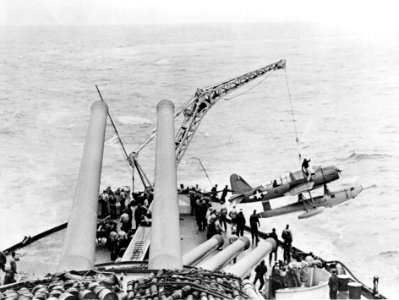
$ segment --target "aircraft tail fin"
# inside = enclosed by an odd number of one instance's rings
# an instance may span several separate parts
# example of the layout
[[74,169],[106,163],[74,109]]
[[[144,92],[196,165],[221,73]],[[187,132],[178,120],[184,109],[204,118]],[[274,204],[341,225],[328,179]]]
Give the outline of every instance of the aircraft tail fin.
[[230,182],[231,188],[233,191],[233,193],[243,194],[253,189],[247,182],[238,175],[236,174],[232,174],[230,177]]

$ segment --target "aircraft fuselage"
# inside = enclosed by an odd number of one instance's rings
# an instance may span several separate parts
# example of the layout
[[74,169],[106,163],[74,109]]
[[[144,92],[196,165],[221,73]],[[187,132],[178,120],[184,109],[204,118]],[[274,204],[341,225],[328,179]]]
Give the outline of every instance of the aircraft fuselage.
[[[244,198],[240,203],[247,203],[260,201],[264,201],[284,196],[288,194],[292,190],[303,185],[305,185],[306,190],[316,188],[333,181],[339,179],[338,169],[333,166],[323,168],[321,167],[316,169],[314,173],[312,173],[309,180],[302,171],[290,172],[286,180],[282,182],[277,186],[267,185],[268,186],[262,185],[257,187],[248,192],[244,193]],[[310,188],[306,186],[308,183],[312,183]]]

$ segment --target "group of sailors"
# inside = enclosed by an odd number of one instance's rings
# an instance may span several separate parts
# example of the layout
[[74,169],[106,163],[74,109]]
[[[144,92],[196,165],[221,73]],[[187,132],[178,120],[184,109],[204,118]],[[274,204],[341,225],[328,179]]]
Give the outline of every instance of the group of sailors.
[[[97,245],[110,251],[111,260],[114,261],[121,258],[139,226],[149,226],[151,223],[151,215],[150,206],[154,195],[150,192],[145,192],[131,193],[128,187],[122,188],[118,188],[114,191],[108,186],[99,197],[100,210],[98,215],[102,218],[97,222]],[[117,221],[119,219],[119,227]]]
[[[271,268],[269,279],[268,297],[273,300],[276,295],[276,290],[280,289],[310,286],[310,276],[311,268],[316,266],[321,268],[322,264],[321,261],[315,256],[311,252],[307,254],[296,252],[292,254],[292,233],[288,224],[281,234],[283,240],[282,247],[284,251],[283,260],[277,260],[277,246],[269,255],[269,265]],[[265,279],[268,269],[263,259],[260,264],[255,269],[255,274],[253,282],[255,286],[258,280],[260,284],[258,288],[261,292],[265,282]],[[275,227],[273,228],[271,233],[267,234],[269,238],[274,238],[278,242],[278,238]],[[272,261],[274,255],[274,263]]]
[[[149,207],[153,198],[153,193],[131,193],[127,188],[119,188],[114,191],[109,187],[100,195],[101,216],[105,219],[98,222],[97,239],[98,244],[111,252],[111,260],[115,261],[122,256],[139,225],[150,225],[151,219],[151,214]],[[219,191],[216,184],[209,193],[199,189],[199,185],[186,187],[182,183],[177,191],[190,197],[191,215],[195,216],[199,231],[206,231],[208,239],[217,234],[227,234],[227,218],[231,218],[231,232],[228,239],[230,244],[237,240],[241,236],[243,236],[246,223],[246,219],[242,209],[238,209],[234,204],[230,209],[226,204],[226,197],[229,190],[228,185]],[[309,268],[321,263],[310,253],[305,257],[295,253],[291,258],[293,237],[288,223],[281,233],[283,242],[279,244],[278,236],[274,227],[267,236],[276,240],[277,245],[283,249],[283,260],[278,260],[277,254],[278,246],[269,255],[269,265],[271,269],[269,281],[269,297],[274,298],[277,289],[293,287],[309,286]],[[258,230],[260,223],[255,209],[249,218],[253,247],[259,243]],[[260,281],[259,291],[263,288],[267,271],[267,266],[263,260],[255,269],[254,285]],[[218,210],[212,206],[212,202],[221,202]],[[120,229],[115,220],[119,217]],[[221,193],[220,200],[217,193]]]
[[4,285],[9,284],[16,282],[17,267],[16,262],[16,261],[20,259],[16,256],[16,252],[12,250],[11,254],[7,257],[4,253],[0,251],[0,269],[4,274],[4,276],[0,276],[0,285]]
[[305,257],[299,253],[293,254],[293,261],[289,262],[280,260],[275,262],[271,270],[270,276],[269,287],[269,292],[270,298],[275,298],[276,290],[286,288],[305,287],[309,287],[311,284],[310,280],[311,268],[316,266],[321,267],[321,261],[316,258],[312,253],[307,254]]
[[[226,197],[228,192],[231,192],[227,185],[222,189],[218,191],[218,185],[213,186],[210,192],[205,192],[200,189],[198,183],[194,186],[188,187],[185,188],[182,183],[180,186],[179,192],[188,196],[190,200],[191,211],[191,215],[195,216],[199,232],[201,231],[207,230],[207,237],[210,238],[214,235],[224,233],[227,229],[227,215],[228,211],[225,202]],[[220,202],[221,204],[220,208],[218,209],[213,208],[211,202]],[[222,193],[219,200],[218,193]]]

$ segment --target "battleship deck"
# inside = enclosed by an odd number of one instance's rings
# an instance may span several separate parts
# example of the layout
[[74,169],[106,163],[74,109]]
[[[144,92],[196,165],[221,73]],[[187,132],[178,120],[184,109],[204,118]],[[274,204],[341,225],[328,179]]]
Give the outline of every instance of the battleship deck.
[[[26,243],[20,243],[4,251],[8,253],[13,250],[18,250],[18,254],[21,258],[18,262],[18,271],[20,275],[29,274],[34,274],[38,276],[56,272],[61,253],[63,243],[66,231],[66,223],[60,225],[37,236],[31,238],[30,242]],[[195,218],[189,214],[185,213],[180,215],[180,230],[182,245],[182,251],[183,255],[187,253],[192,249],[206,241],[206,231],[199,231],[197,227]],[[107,263],[112,263],[110,257],[110,253],[107,249],[97,246],[96,248],[95,265],[101,265]],[[228,245],[228,239],[230,235],[229,231],[223,235],[225,240],[224,245]],[[180,200],[186,202],[187,198],[183,195],[179,195]],[[215,254],[210,253],[209,257]],[[145,229],[149,227],[141,226]],[[145,239],[140,237],[141,240]]]
[[[17,250],[20,257],[18,264],[18,272],[20,276],[29,275],[43,276],[43,275],[56,272],[66,231],[66,223],[65,223],[31,238],[29,241],[20,243],[5,250],[8,253],[13,250]],[[183,195],[179,195],[179,200],[183,211],[180,215],[180,221],[182,249],[183,255],[187,253],[194,248],[206,241],[206,231],[199,231],[197,227],[195,218],[189,214],[187,208],[188,198]],[[142,261],[136,261],[132,266],[132,261],[128,261],[117,263],[112,262],[110,258],[110,252],[106,249],[100,247],[96,247],[95,265],[98,269],[108,271],[114,271],[116,269],[123,270],[124,266],[131,271],[135,263],[138,273],[143,273],[147,267],[145,254],[142,257]],[[372,290],[363,285],[362,289],[362,293],[364,297],[372,299]],[[223,235],[224,241],[224,247],[229,245],[228,240],[230,236],[229,227]],[[252,250],[252,246],[240,254],[237,258],[238,260]],[[206,259],[210,258],[220,251],[213,251],[208,254]],[[265,239],[269,236],[263,232],[259,232],[260,238]],[[133,271],[123,282],[136,276]],[[245,235],[249,236],[250,229],[246,226]],[[280,246],[279,249],[278,257],[282,257],[282,251]],[[150,227],[143,227],[143,230],[149,230]],[[214,203],[215,208],[218,207],[218,203]],[[294,248],[295,251],[302,252],[298,249]],[[268,289],[268,282],[266,282],[266,289]],[[147,234],[146,239],[149,239],[149,234]],[[268,274],[270,276],[270,267]],[[131,244],[135,241],[133,239]]]

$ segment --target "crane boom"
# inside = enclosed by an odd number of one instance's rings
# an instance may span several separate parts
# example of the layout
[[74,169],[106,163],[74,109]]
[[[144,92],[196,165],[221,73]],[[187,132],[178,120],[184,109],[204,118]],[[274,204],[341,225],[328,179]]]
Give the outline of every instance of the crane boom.
[[176,149],[176,164],[178,165],[191,142],[195,133],[203,118],[213,105],[217,103],[223,96],[225,96],[234,90],[263,75],[271,71],[285,68],[286,64],[286,60],[281,60],[277,62],[240,76],[224,82],[220,84],[203,89],[198,89],[190,102],[186,105],[183,111],[184,115],[184,120],[175,137]]
[[[236,89],[267,73],[280,69],[284,69],[286,66],[286,60],[281,60],[277,62],[239,76],[219,84],[203,89],[197,89],[193,97],[176,112],[175,117],[183,113],[184,119],[175,137],[176,153],[176,164],[179,164],[192,140],[203,118],[213,105],[217,103],[220,99]],[[156,130],[154,129],[151,134],[135,151],[131,157],[135,157],[135,165],[137,165],[137,154],[149,143],[156,137]]]

